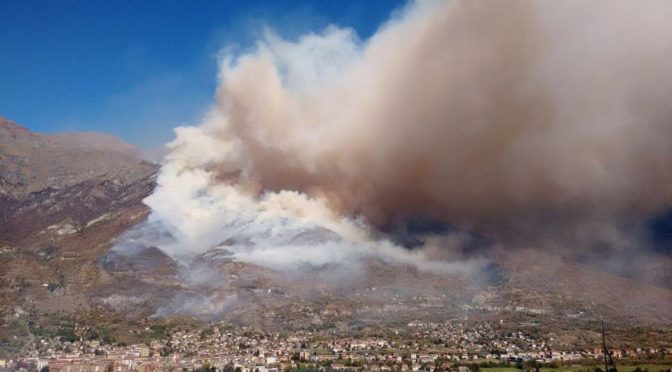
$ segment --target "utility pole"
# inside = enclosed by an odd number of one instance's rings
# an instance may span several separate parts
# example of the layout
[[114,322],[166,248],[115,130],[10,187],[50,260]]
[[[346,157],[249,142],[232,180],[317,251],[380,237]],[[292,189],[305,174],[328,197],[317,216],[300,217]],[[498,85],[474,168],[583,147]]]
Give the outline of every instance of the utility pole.
[[607,348],[605,334],[604,323],[602,319],[601,321],[601,331],[603,346],[604,358],[605,368],[605,372],[609,372],[608,366],[610,362],[613,366],[616,371],[616,367],[614,362]]

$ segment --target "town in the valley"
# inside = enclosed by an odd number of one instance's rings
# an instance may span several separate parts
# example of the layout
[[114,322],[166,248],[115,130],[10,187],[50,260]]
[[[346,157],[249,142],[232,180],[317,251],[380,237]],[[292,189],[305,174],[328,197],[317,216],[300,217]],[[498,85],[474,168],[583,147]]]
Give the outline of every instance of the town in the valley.
[[[523,370],[550,370],[596,371],[604,368],[604,348],[599,341],[592,347],[578,347],[563,343],[559,340],[523,331],[505,331],[495,323],[464,324],[459,322],[434,323],[416,321],[401,327],[394,327],[356,336],[345,336],[333,330],[307,330],[273,333],[222,323],[189,329],[169,329],[164,337],[129,345],[92,336],[86,327],[76,326],[76,337],[35,337],[26,343],[18,356],[0,360],[0,371],[82,372],[165,371],[199,371],[276,372],[294,370],[459,371],[466,372],[478,370],[500,372],[507,368],[517,368]],[[609,371],[617,365],[629,371],[636,370],[637,365],[650,366],[637,370],[655,372],[669,371],[672,366],[672,347],[662,348],[613,345],[607,349],[610,355]],[[157,331],[148,326],[147,332]]]

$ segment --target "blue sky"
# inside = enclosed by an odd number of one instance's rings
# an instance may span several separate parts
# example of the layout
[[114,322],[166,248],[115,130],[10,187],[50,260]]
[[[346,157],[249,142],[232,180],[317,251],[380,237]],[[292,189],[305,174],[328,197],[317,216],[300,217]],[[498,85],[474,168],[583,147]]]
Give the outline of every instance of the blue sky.
[[371,35],[391,13],[405,4],[400,0],[253,1],[249,0],[190,1],[10,0],[0,0],[0,115],[13,120],[33,130],[46,133],[87,130],[110,132],[144,148],[156,147],[172,138],[172,128],[183,123],[195,123],[211,102],[216,82],[216,55],[221,48],[232,45],[241,49],[250,46],[266,25],[290,40],[308,31],[320,31],[330,24],[353,28],[363,40]]

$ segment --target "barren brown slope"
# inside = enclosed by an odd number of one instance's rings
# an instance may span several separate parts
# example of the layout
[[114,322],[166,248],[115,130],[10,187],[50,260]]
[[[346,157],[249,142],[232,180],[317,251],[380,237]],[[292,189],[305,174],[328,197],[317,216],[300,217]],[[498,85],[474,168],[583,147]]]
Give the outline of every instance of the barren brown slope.
[[108,180],[120,183],[131,183],[140,179],[153,170],[154,166],[139,160],[139,152],[134,147],[111,135],[96,133],[66,133],[55,135],[45,135],[32,132],[7,119],[0,117],[0,194],[13,198],[20,199],[31,193],[38,192],[49,188],[59,190],[92,179]]
[[146,216],[148,210],[141,202],[153,189],[157,166],[140,160],[137,149],[117,138],[107,135],[91,133],[70,133],[51,136],[31,132],[7,119],[0,119],[0,268],[0,315],[4,319],[14,319],[23,312],[70,311],[88,307],[87,291],[110,279],[96,263],[97,258],[108,249],[114,238]]
[[137,204],[149,191],[149,178],[156,170],[156,166],[140,160],[138,150],[119,139],[110,135],[91,133],[68,133],[51,136],[31,132],[11,121],[0,118],[0,236],[2,240],[18,243],[45,228],[59,223],[77,229],[105,213],[112,212],[117,208]]
[[521,250],[499,255],[498,259],[507,279],[498,289],[498,300],[506,299],[509,305],[544,310],[575,317],[589,317],[615,319],[622,321],[672,323],[672,290],[600,270],[586,264],[564,260],[559,256],[547,252],[531,250]]

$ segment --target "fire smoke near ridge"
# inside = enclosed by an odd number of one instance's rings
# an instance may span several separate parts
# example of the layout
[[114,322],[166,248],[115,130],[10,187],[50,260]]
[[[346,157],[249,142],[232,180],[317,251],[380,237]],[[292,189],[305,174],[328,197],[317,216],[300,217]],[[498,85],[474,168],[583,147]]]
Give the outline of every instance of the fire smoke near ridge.
[[[171,228],[178,241],[161,247],[175,256],[199,253],[222,240],[222,231],[233,227],[267,234],[269,248],[281,238],[283,229],[317,225],[336,232],[354,245],[328,245],[315,260],[337,260],[348,252],[382,247],[390,256],[409,258],[411,254],[387,242],[370,248],[371,230],[384,229],[419,215],[437,218],[514,243],[569,235],[569,241],[584,241],[586,236],[618,235],[619,224],[648,215],[672,202],[672,21],[672,3],[665,1],[569,1],[557,2],[509,1],[420,1],[409,5],[368,40],[359,40],[352,30],[334,27],[289,42],[270,32],[250,52],[222,57],[216,102],[199,127],[180,127],[159,176],[157,191],[145,201],[152,209],[151,221],[161,221]],[[276,251],[248,259],[252,261],[282,255]],[[284,257],[297,257],[298,251],[288,251]]]

